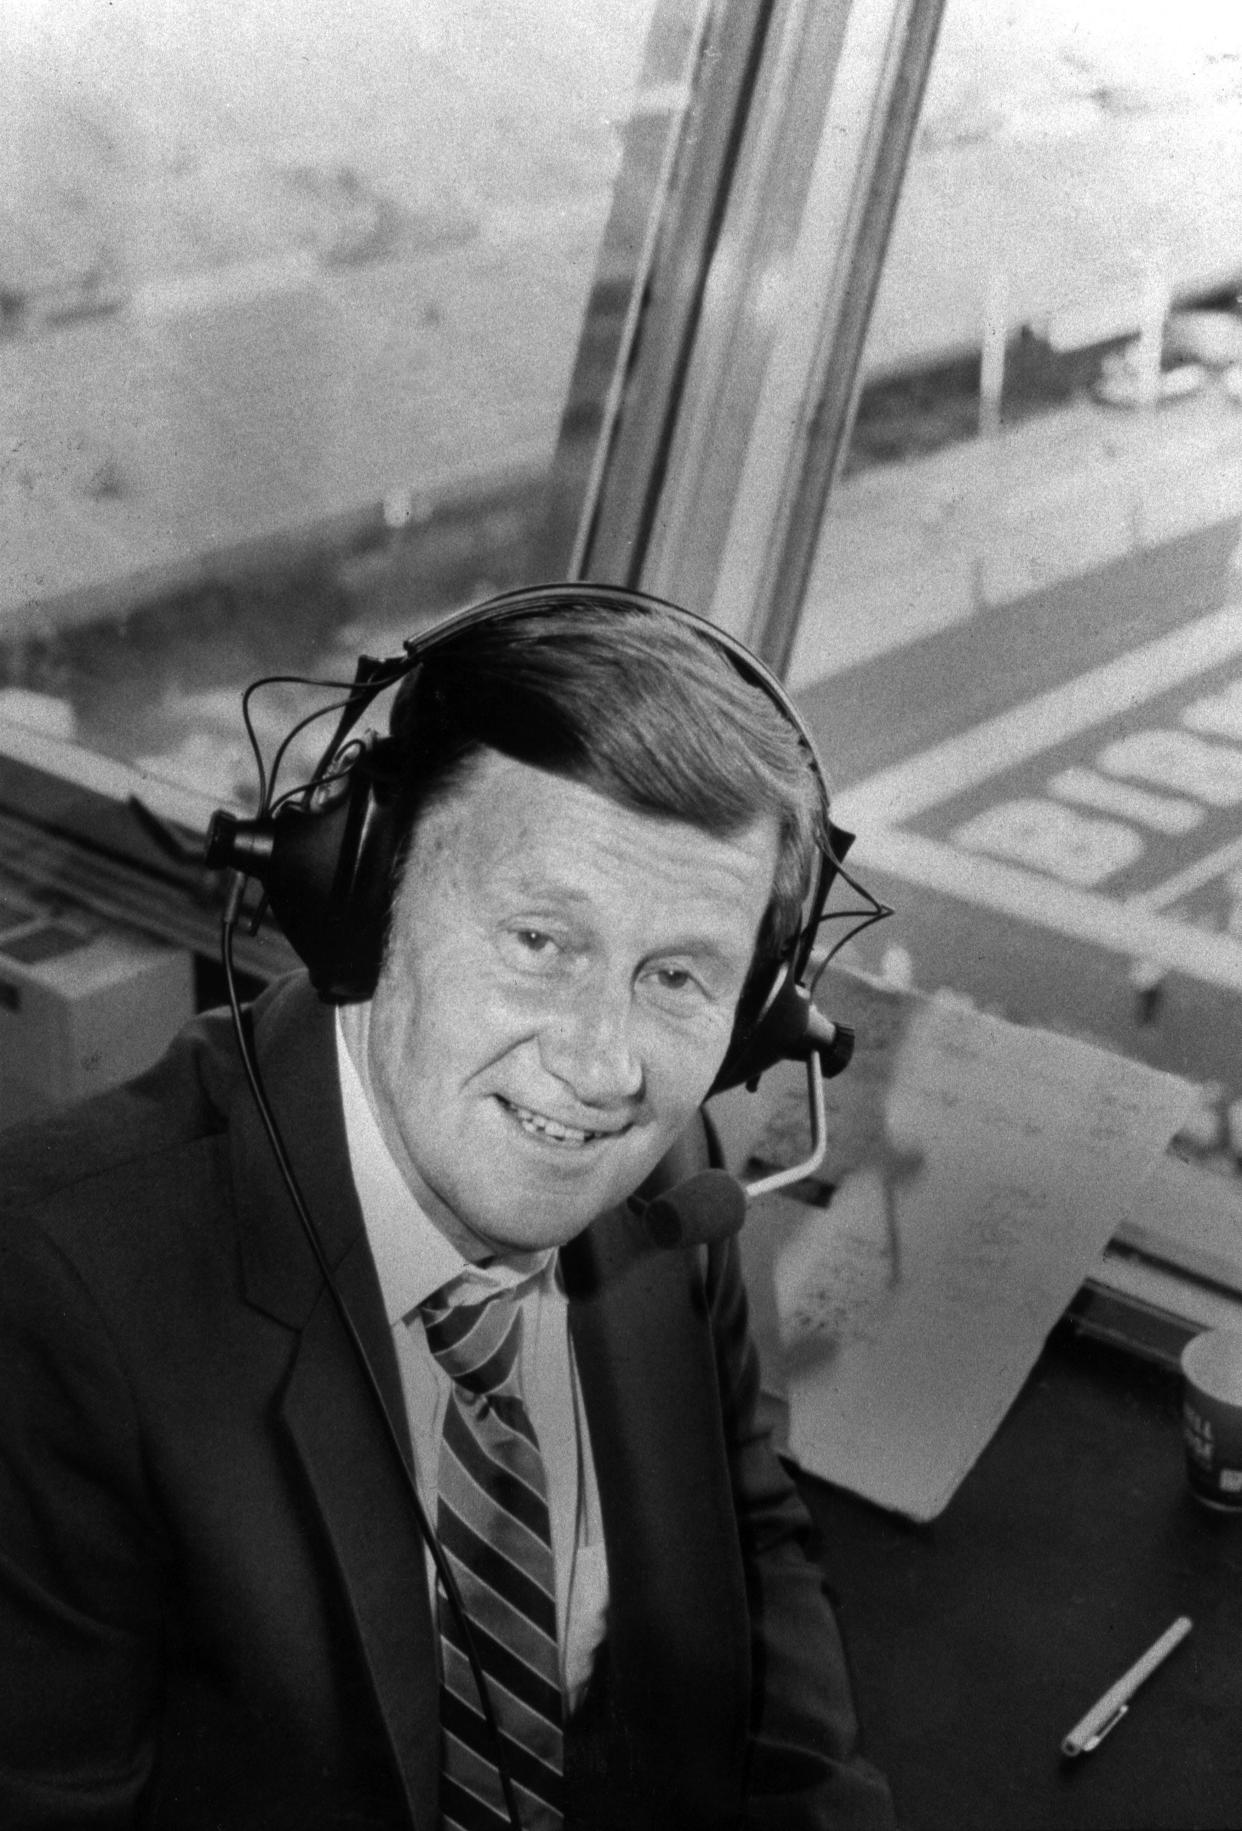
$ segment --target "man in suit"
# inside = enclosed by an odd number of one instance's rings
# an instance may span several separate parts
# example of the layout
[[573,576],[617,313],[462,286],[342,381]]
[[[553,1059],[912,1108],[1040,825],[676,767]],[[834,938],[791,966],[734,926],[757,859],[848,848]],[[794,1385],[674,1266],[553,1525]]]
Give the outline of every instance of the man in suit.
[[[845,1663],[795,1492],[756,1421],[757,1373],[732,1235],[666,1247],[641,1228],[641,1203],[712,1160],[701,1105],[798,924],[827,814],[821,782],[789,717],[702,634],[670,615],[594,603],[584,600],[475,623],[428,652],[399,694],[375,792],[394,844],[373,986],[331,1008],[299,973],[267,990],[244,1016],[265,1118],[225,1016],[202,1016],[139,1082],[4,1141],[0,1246],[0,1824],[219,1831],[368,1827],[769,1827],[797,1831],[890,1824],[888,1789],[860,1755]],[[486,1370],[460,1374],[439,1338],[493,1327]]]

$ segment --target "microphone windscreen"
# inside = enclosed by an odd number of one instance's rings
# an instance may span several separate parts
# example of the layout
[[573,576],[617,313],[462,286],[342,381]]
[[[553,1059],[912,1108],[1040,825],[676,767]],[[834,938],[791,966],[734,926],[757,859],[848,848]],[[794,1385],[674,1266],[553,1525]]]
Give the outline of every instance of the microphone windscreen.
[[743,1187],[732,1175],[722,1169],[708,1169],[690,1176],[648,1204],[642,1218],[649,1237],[659,1247],[680,1247],[713,1243],[739,1231],[745,1218],[746,1199]]

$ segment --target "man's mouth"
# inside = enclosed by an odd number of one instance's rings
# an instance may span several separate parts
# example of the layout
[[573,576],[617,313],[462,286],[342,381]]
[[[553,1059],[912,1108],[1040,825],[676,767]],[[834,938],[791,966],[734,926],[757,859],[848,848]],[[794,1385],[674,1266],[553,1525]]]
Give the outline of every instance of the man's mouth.
[[604,1137],[617,1135],[621,1127],[610,1130],[589,1130],[572,1126],[499,1096],[501,1104],[527,1135],[567,1148],[579,1148]]

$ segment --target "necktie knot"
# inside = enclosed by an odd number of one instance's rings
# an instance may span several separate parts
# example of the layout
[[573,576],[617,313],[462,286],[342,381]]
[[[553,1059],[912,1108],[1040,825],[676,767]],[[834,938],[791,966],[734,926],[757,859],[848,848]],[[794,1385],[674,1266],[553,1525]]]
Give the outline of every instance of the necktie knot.
[[481,1300],[462,1296],[451,1284],[435,1293],[420,1306],[428,1346],[436,1361],[453,1382],[475,1396],[491,1398],[515,1389],[514,1379],[520,1343],[520,1311],[511,1293],[502,1292]]

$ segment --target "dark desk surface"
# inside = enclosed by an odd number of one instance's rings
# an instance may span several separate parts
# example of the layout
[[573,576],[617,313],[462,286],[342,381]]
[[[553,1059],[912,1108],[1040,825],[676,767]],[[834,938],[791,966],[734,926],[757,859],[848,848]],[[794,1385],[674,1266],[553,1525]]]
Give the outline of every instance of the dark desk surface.
[[[853,1664],[867,1751],[889,1777],[906,1831],[1034,1831],[1035,1827],[1123,1828],[1242,1827],[1242,1520],[1215,1517],[1190,1499],[1183,1479],[1175,1378],[1157,1367],[1077,1336],[1068,1322],[1058,1329],[1001,1430],[942,1515],[929,1526],[913,1526],[816,1480],[802,1485],[824,1539],[823,1554]],[[1193,1617],[1194,1631],[1139,1694],[1128,1715],[1094,1753],[1066,1763],[1059,1754],[1061,1739],[1083,1713],[1180,1613]]]

